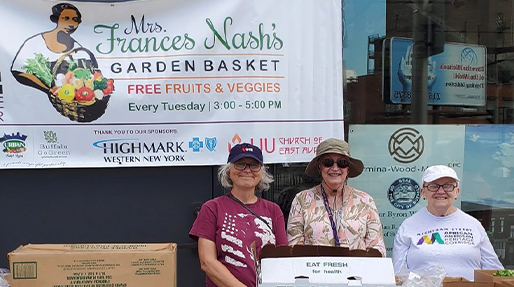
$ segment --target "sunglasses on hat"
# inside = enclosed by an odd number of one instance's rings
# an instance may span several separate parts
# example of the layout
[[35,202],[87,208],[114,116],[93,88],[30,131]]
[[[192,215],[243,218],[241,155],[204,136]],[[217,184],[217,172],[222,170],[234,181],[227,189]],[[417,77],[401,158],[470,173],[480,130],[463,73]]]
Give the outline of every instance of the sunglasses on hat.
[[350,165],[349,161],[348,161],[344,159],[339,159],[336,161],[335,161],[331,158],[326,158],[321,161],[321,164],[325,167],[329,168],[333,166],[335,162],[337,164],[338,168],[345,168],[349,166]]

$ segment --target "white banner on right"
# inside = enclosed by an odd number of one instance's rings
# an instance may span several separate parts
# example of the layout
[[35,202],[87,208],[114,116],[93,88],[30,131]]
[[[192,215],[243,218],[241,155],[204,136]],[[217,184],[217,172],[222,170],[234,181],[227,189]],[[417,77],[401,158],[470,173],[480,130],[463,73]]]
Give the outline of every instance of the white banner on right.
[[[362,160],[365,166],[364,172],[356,178],[351,180],[350,185],[368,193],[375,199],[383,226],[385,244],[388,252],[388,256],[392,255],[393,240],[398,228],[404,220],[426,205],[420,195],[419,191],[422,184],[422,175],[425,169],[429,166],[438,164],[450,166],[455,169],[459,177],[466,182],[464,172],[466,132],[466,125],[351,125],[349,131],[349,142],[352,155]],[[462,193],[464,198],[470,198],[465,185]],[[461,207],[461,197],[455,205]]]
[[[385,244],[390,257],[392,249],[394,237],[398,228],[404,220],[426,205],[419,193],[422,182],[423,171],[429,166],[438,164],[450,166],[456,171],[461,181],[461,193],[454,205],[478,219],[485,226],[487,231],[495,232],[495,220],[497,232],[505,227],[505,232],[500,232],[506,239],[509,235],[507,223],[502,223],[512,212],[514,204],[514,178],[511,173],[514,166],[514,126],[510,125],[349,125],[349,142],[352,155],[362,160],[365,166],[364,172],[356,178],[349,180],[351,185],[370,194],[375,199],[383,226]],[[492,242],[501,259],[502,247],[494,245],[496,240],[503,240],[495,237]]]

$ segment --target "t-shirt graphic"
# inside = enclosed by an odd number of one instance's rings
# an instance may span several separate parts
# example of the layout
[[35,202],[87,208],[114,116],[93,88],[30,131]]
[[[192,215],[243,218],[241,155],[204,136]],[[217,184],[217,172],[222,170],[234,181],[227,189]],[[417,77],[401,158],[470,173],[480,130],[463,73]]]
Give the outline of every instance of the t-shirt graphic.
[[[252,231],[254,236],[261,239],[261,247],[268,243],[275,244],[275,239],[272,233],[263,221],[250,214],[239,213],[235,215],[225,213],[221,233],[221,250],[226,253],[224,260],[229,264],[239,267],[247,267],[247,265],[241,261],[248,257],[253,261],[253,253],[248,246],[243,246],[245,239],[253,236],[246,233]],[[271,225],[271,220],[266,217],[261,217],[264,219]]]
[[[422,236],[417,243],[417,245],[430,244],[457,245],[459,244],[462,245],[474,245],[473,236],[473,230],[468,228],[440,228],[441,231],[432,233],[431,236],[427,235]],[[429,232],[423,232],[426,233],[431,233]]]

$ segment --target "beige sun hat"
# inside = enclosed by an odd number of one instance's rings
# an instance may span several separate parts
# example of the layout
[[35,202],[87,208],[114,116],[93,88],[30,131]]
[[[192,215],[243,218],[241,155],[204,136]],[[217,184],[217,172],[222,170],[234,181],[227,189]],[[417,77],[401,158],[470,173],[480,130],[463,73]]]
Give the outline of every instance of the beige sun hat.
[[305,172],[308,176],[315,177],[319,177],[320,175],[318,168],[319,160],[323,155],[332,153],[344,155],[348,157],[350,161],[348,176],[350,178],[356,177],[362,173],[364,166],[361,160],[354,158],[350,156],[350,150],[349,146],[347,142],[341,139],[329,138],[320,143],[317,148],[316,155],[311,161],[306,168]]

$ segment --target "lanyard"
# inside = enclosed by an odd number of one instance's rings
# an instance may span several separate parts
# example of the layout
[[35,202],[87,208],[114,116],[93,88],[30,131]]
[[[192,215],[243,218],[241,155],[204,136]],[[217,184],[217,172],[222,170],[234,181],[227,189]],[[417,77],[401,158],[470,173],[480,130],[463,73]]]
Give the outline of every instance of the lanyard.
[[323,198],[325,207],[329,216],[329,218],[331,225],[335,242],[335,246],[340,246],[339,237],[338,239],[337,229],[336,225],[334,221],[333,214],[329,205],[327,196],[324,189],[323,184],[321,184],[321,191]]

